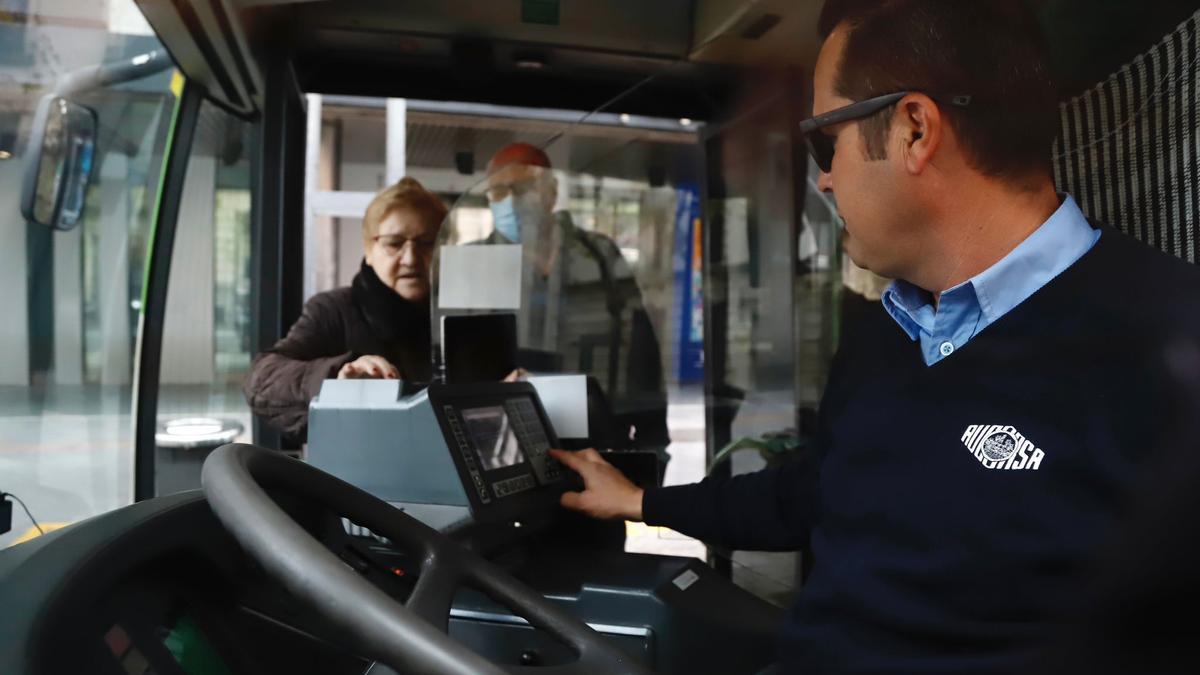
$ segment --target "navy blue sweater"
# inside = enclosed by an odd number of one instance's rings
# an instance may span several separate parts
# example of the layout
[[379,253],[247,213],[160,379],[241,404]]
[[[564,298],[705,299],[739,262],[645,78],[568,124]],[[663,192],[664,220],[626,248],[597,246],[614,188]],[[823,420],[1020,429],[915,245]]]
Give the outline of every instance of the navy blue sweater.
[[720,546],[748,550],[792,550],[810,542],[815,565],[781,631],[780,659],[788,672],[1007,673],[1023,671],[1056,634],[1056,623],[1071,609],[1086,574],[1144,464],[1166,440],[1179,413],[1168,372],[1171,355],[1200,342],[1200,271],[1106,227],[1095,247],[1071,267],[941,363],[926,367],[919,348],[879,308],[866,327],[848,340],[836,358],[822,405],[818,455],[776,469],[693,485],[647,490],[643,505],[645,519]]

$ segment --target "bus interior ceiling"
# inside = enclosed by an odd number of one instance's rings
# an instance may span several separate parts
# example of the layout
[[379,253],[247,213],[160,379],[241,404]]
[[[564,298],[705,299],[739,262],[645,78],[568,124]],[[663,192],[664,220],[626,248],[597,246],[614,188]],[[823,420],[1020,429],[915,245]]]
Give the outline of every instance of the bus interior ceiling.
[[[212,5],[183,3],[178,11],[162,0],[142,0],[139,4],[185,72],[209,85],[209,94],[245,111],[251,106],[231,91],[253,92],[272,63],[285,63],[294,69],[302,90],[322,93],[486,103],[499,105],[591,111],[617,105],[622,113],[713,120],[734,112],[738,92],[754,81],[750,74],[792,69],[808,72],[821,44],[815,28],[822,0],[664,0],[650,4],[633,0],[478,3],[461,0],[362,0],[322,1],[230,0]],[[1073,95],[1103,78],[1196,10],[1192,0],[1154,0],[1135,4],[1114,0],[1029,0],[1041,16],[1065,95]],[[248,89],[235,82],[240,78],[252,81]]]

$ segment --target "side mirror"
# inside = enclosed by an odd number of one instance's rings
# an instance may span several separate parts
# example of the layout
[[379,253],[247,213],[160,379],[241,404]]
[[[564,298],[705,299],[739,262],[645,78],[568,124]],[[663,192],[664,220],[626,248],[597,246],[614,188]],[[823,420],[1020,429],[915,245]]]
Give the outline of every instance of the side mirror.
[[97,128],[97,115],[93,110],[56,95],[48,95],[40,101],[35,115],[26,162],[21,204],[22,215],[30,221],[64,231],[73,229],[82,217],[87,188],[93,171]]

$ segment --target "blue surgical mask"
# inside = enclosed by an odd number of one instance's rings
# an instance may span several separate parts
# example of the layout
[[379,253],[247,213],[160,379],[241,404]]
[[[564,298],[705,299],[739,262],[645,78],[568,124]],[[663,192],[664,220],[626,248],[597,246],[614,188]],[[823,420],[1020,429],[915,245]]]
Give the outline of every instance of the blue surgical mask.
[[494,218],[494,229],[511,242],[516,243],[521,242],[520,222],[515,208],[513,195],[510,194],[502,200],[489,204]]

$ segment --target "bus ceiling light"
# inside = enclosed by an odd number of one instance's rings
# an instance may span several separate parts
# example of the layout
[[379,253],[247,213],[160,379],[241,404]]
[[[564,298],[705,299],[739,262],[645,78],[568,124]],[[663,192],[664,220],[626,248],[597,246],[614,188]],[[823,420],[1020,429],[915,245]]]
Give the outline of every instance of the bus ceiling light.
[[0,150],[0,160],[6,160],[12,158],[12,152],[5,150]]
[[622,113],[619,117],[621,123],[626,125],[631,123],[632,117],[627,113]]
[[685,127],[689,127],[693,125],[693,120],[687,117],[679,118],[679,124]]

